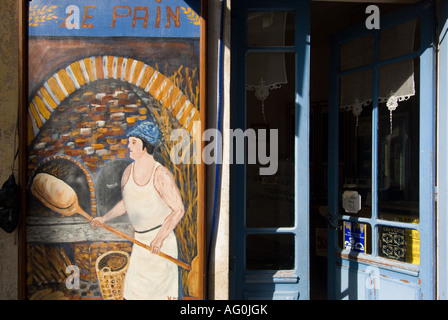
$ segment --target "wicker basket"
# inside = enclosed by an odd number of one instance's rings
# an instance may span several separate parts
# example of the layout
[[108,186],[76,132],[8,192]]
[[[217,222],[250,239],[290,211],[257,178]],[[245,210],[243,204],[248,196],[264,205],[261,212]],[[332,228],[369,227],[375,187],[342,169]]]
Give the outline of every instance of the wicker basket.
[[104,300],[122,300],[123,298],[124,281],[129,264],[129,253],[122,251],[110,251],[101,255],[96,262],[96,271],[100,288]]

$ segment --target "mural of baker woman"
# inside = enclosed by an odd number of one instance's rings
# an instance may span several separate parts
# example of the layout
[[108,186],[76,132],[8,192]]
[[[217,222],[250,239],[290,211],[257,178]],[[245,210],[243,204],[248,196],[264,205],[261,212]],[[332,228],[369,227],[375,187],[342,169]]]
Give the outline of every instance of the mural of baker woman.
[[130,153],[130,158],[134,160],[124,171],[121,182],[122,192],[122,199],[108,212],[103,216],[92,219],[91,224],[94,228],[111,219],[127,213],[135,232],[135,239],[151,246],[151,252],[137,245],[133,246],[130,262],[125,281],[123,298],[127,300],[155,300],[178,299],[178,268],[176,264],[157,255],[160,250],[176,259],[178,255],[177,241],[174,229],[184,215],[184,208],[181,196],[173,176],[169,170],[154,159],[153,152],[161,143],[161,136],[159,128],[156,124],[150,121],[145,121],[140,123],[126,134]]

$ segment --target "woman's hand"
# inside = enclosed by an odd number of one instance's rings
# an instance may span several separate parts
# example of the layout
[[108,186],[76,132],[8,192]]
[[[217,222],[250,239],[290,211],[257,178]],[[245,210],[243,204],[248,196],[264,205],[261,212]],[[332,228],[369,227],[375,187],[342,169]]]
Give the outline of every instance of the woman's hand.
[[151,251],[154,254],[158,254],[160,251],[163,244],[163,240],[159,239],[159,238],[157,235],[152,242],[151,241],[151,245],[150,243]]
[[99,227],[106,222],[107,219],[106,218],[102,216],[103,217],[97,217],[91,220],[90,222],[91,226],[95,228]]

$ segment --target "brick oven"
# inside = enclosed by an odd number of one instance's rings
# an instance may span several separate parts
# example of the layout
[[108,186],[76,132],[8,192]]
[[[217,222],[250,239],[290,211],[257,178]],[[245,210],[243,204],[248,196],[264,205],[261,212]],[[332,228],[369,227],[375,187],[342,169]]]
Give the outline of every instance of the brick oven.
[[[104,214],[121,199],[121,174],[130,162],[127,158],[127,139],[123,138],[126,129],[151,116],[151,108],[159,108],[159,102],[138,87],[116,79],[103,79],[84,86],[64,100],[42,126],[32,143],[29,152],[29,185],[37,173],[48,173],[62,180],[75,190],[81,208],[93,217]],[[93,229],[87,220],[77,215],[65,217],[48,209],[29,192],[28,198],[29,214],[27,218],[28,264],[29,275],[27,279],[28,296],[35,298],[47,291],[59,298],[101,298],[95,267],[95,262],[100,255],[108,251],[118,250],[131,253],[132,244],[103,229]],[[72,265],[79,269],[81,285],[79,289],[67,289],[65,282],[70,273],[66,268]],[[127,217],[122,217],[112,223],[115,228],[132,236],[132,230],[127,221]]]

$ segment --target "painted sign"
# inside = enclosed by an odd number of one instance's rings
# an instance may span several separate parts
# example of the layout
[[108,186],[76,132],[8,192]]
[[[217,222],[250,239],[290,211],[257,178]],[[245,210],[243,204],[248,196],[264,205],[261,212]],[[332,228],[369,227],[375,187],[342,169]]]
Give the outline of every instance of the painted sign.
[[344,249],[346,250],[359,252],[364,253],[366,252],[366,224],[344,221]]
[[54,1],[33,1],[29,8],[30,13],[29,32],[30,36],[71,36],[102,37],[124,37],[189,38],[197,38],[200,30],[200,1],[157,0],[137,0],[103,1],[99,0],[79,1],[66,0]]
[[33,0],[29,5],[29,71],[28,136],[27,269],[26,280],[27,298],[34,299],[203,299],[203,203],[202,166],[193,161],[171,162],[170,152],[178,141],[171,139],[173,130],[183,129],[192,135],[191,144],[198,144],[201,130],[201,34],[200,1],[164,0],[145,1],[133,0],[86,1],[76,0]]

